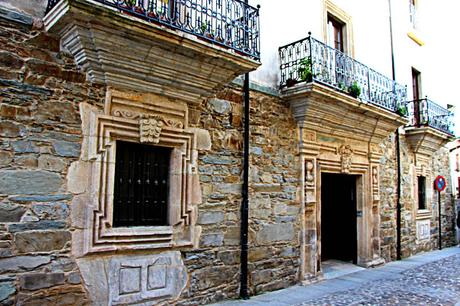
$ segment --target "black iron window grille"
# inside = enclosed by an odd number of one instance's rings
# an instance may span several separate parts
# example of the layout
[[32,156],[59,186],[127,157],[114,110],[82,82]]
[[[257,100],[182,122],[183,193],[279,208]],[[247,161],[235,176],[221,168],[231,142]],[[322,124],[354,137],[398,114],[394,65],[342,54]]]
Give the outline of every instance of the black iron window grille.
[[[255,8],[239,0],[93,0],[106,6],[147,21],[160,24],[182,31],[193,34],[205,40],[224,47],[234,50],[243,55],[259,60],[260,58],[259,15],[259,7]],[[48,0],[46,13],[53,9],[61,0]],[[92,5],[89,1],[87,5]]]
[[453,123],[452,121],[453,113],[447,109],[426,98],[407,102],[407,106],[410,122],[410,126],[417,126],[415,127],[427,126],[431,127],[451,135],[453,135]]
[[168,205],[169,171],[171,149],[167,148],[141,144],[118,141],[116,151],[115,178],[113,204],[113,227],[141,226],[157,226],[168,225]]
[[407,88],[399,84],[341,52],[313,38],[309,33],[309,37],[284,46],[279,48],[280,60],[281,80],[280,84],[281,88],[288,86],[288,87],[300,82],[317,82],[334,88],[340,91],[348,93],[365,101],[391,111],[405,115],[404,102],[406,100]]

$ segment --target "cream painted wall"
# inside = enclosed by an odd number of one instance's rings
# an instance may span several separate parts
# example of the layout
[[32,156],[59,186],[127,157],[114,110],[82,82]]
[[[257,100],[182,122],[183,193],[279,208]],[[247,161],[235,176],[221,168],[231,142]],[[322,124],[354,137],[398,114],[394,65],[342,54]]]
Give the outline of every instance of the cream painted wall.
[[[418,0],[417,17],[418,23],[416,34],[425,44],[421,47],[406,35],[413,30],[409,20],[409,0],[392,0],[393,31],[396,69],[396,80],[400,83],[408,86],[408,97],[412,98],[411,67],[414,67],[422,73],[422,95],[426,95],[431,99],[444,107],[448,104],[456,105],[455,130],[457,135],[460,135],[460,100],[455,90],[460,85],[460,62],[458,52],[460,45],[459,39],[453,31],[457,26],[458,13],[460,9],[460,0]],[[307,36],[309,30],[316,39],[324,41],[323,25],[324,21],[324,0],[285,0],[281,2],[273,0],[248,0],[253,7],[260,3],[261,53],[262,66],[251,74],[251,81],[276,88],[279,84],[279,61],[278,48]],[[354,58],[391,78],[391,58],[389,29],[388,0],[329,0],[352,17],[354,44]],[[42,16],[46,4],[46,0],[0,0],[0,6],[16,9],[38,17]]]
[[[451,29],[454,29],[457,18],[456,14],[460,11],[460,0],[418,0],[417,15],[418,24],[415,32],[409,20],[409,0],[391,0],[395,62],[396,82],[408,86],[408,98],[412,100],[411,67],[421,71],[422,93],[445,108],[447,104],[453,104],[457,106],[455,122],[457,135],[460,135],[460,102],[455,89],[459,86],[460,80],[456,73],[460,70],[460,62],[457,55],[460,44]],[[281,2],[269,0],[249,0],[250,5],[260,4],[261,40],[261,56],[262,66],[250,75],[252,81],[268,86],[277,87],[279,82],[279,62],[278,47],[298,40],[307,36],[309,30],[316,39],[324,41],[323,27],[324,19],[324,0],[286,0]],[[351,16],[354,40],[354,58],[390,78],[392,78],[388,0],[330,0]],[[420,46],[407,36],[409,32],[414,32],[424,45]]]

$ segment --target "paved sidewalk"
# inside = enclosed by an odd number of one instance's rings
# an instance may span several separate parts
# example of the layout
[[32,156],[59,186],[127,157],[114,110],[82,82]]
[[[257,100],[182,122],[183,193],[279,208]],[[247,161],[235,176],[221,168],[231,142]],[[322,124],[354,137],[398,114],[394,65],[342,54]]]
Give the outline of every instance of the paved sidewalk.
[[440,251],[438,250],[432,252],[416,255],[401,261],[390,262],[383,266],[376,268],[372,268],[316,283],[308,286],[295,286],[281,290],[254,296],[249,300],[237,300],[227,301],[213,305],[218,306],[255,305],[275,306],[298,305],[453,305],[460,306],[460,247],[451,247]]

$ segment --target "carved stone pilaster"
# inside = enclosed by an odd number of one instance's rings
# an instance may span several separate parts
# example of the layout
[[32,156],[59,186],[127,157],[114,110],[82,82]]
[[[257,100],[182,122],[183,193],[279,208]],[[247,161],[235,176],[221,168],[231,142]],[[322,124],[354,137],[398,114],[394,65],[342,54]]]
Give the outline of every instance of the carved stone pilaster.
[[305,187],[305,202],[306,204],[316,202],[316,171],[315,160],[311,159],[306,159],[304,163],[305,165],[305,181],[304,179]]
[[372,193],[373,201],[375,202],[380,201],[379,190],[379,169],[378,165],[373,165],[371,166],[372,180]]

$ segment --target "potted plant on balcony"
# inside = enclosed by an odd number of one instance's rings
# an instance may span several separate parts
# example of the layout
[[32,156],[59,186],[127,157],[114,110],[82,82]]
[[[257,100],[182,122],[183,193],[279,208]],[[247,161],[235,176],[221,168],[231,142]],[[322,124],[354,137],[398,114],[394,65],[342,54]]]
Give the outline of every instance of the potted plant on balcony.
[[408,115],[408,111],[406,105],[402,104],[399,104],[397,110],[396,109],[397,114],[399,114],[401,116],[406,117]]
[[[140,6],[136,5],[137,4],[137,0],[123,0],[123,3],[120,4],[120,7],[127,10],[133,11],[137,13],[142,14],[144,13],[144,9]],[[134,15],[127,11],[122,11],[125,13],[132,16]]]
[[302,81],[312,82],[312,77],[313,75],[311,70],[312,64],[311,58],[309,57],[307,57],[300,60],[298,69],[297,70],[299,78]]
[[354,81],[348,88],[348,92],[351,96],[355,98],[359,97],[361,93],[361,89],[356,81]]
[[214,33],[212,29],[208,29],[208,25],[205,23],[203,23],[200,28],[203,35],[208,38],[213,39],[214,39]]

